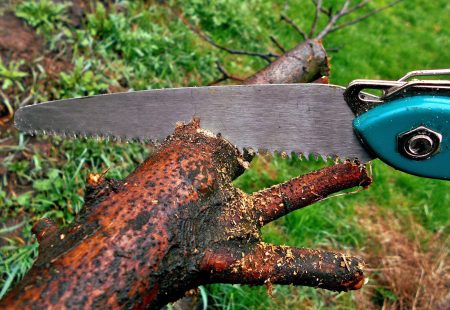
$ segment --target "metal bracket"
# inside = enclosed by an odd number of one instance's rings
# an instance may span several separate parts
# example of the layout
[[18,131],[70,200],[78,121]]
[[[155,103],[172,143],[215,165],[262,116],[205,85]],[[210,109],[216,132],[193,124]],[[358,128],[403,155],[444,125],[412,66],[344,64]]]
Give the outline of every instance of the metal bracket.
[[[413,71],[408,73],[397,81],[379,80],[364,80],[366,79],[355,80],[350,83],[344,93],[344,98],[356,116],[358,116],[379,105],[392,100],[410,96],[425,95],[439,95],[450,96],[450,80],[446,80],[442,79],[438,80],[410,80],[411,78],[429,76],[450,75],[450,69],[439,69],[437,70],[425,70]],[[382,90],[384,95],[377,96],[362,92],[364,89],[368,90],[372,89]]]

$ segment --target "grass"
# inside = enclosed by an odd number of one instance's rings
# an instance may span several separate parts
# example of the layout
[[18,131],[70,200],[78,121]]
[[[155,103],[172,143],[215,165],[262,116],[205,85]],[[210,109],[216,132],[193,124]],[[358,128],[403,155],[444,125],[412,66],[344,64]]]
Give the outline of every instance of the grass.
[[[147,1],[119,1],[111,10],[98,3],[95,10],[87,15],[78,28],[70,24],[69,4],[54,6],[47,0],[19,1],[14,12],[45,37],[47,51],[66,55],[71,65],[69,70],[61,73],[49,84],[44,84],[48,76],[38,60],[30,65],[33,70],[23,71],[21,59],[6,64],[0,62],[0,75],[4,101],[15,110],[23,99],[22,93],[31,93],[35,101],[64,98],[130,89],[135,90],[166,87],[204,85],[220,77],[215,64],[219,60],[233,75],[248,76],[267,64],[260,58],[231,55],[210,46],[189,30],[167,6]],[[0,221],[9,224],[0,227],[0,239],[3,235],[0,250],[0,296],[27,271],[37,253],[37,247],[30,231],[33,222],[44,216],[52,218],[62,225],[70,223],[83,204],[83,188],[87,173],[107,171],[109,177],[123,178],[149,154],[148,148],[137,144],[119,144],[88,140],[34,139],[6,131],[1,137],[5,142],[0,145],[2,176],[0,194]],[[354,253],[370,251],[371,230],[361,226],[358,211],[374,205],[380,217],[393,213],[402,226],[404,235],[414,240],[416,231],[407,225],[412,217],[430,236],[448,230],[450,184],[446,182],[415,177],[394,170],[377,160],[373,164],[374,184],[367,190],[354,195],[345,195],[326,200],[304,210],[297,211],[267,226],[263,232],[266,241],[297,246],[344,249]],[[331,82],[344,85],[355,78],[396,79],[406,72],[417,69],[448,67],[450,31],[448,27],[450,8],[448,1],[409,0],[370,18],[357,25],[332,34],[323,41],[327,48],[339,47],[339,51],[331,53]],[[287,8],[284,1],[256,1],[220,0],[216,1],[169,1],[171,5],[177,5],[188,19],[199,25],[219,43],[237,49],[279,52],[268,37],[273,34],[286,48],[294,47],[301,39],[294,30],[279,20],[281,13],[289,16],[304,29],[308,29],[314,12],[310,2],[305,0],[290,1]],[[306,288],[275,286],[273,299],[267,296],[265,287],[250,287],[238,285],[212,285],[207,287],[210,305],[223,309],[264,308],[356,308],[360,293],[340,294]],[[329,164],[322,161],[258,157],[247,172],[236,181],[237,186],[249,193]],[[376,305],[401,299],[389,286],[382,286],[372,279],[376,294],[369,299]],[[22,224],[20,235],[9,233],[7,226]],[[373,7],[379,7],[388,1],[374,1]],[[27,83],[28,76],[33,76],[34,84]],[[426,246],[427,238],[419,240]],[[326,20],[320,20],[319,26],[323,26]]]

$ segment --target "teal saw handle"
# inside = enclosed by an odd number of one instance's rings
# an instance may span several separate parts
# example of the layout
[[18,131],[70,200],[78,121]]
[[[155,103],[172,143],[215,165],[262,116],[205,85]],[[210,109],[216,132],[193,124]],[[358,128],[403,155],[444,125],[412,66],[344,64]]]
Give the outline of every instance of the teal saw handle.
[[395,168],[415,175],[432,178],[450,180],[450,97],[446,96],[419,95],[393,100],[377,106],[355,118],[353,122],[354,129],[365,145],[369,149],[382,160]]

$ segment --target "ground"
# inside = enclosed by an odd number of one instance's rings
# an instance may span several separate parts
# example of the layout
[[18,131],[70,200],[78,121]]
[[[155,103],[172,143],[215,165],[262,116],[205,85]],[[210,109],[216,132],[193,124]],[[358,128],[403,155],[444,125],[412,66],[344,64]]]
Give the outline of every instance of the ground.
[[[37,253],[36,241],[30,232],[31,223],[42,217],[50,217],[62,225],[68,224],[83,205],[84,182],[88,173],[107,172],[110,177],[122,178],[147,156],[149,149],[141,145],[23,136],[11,126],[11,113],[20,106],[47,100],[125,90],[180,86],[204,85],[221,78],[215,62],[220,62],[232,75],[247,77],[268,63],[257,57],[231,55],[213,47],[193,33],[177,16],[178,10],[223,45],[238,49],[279,53],[279,48],[269,38],[273,36],[288,49],[302,40],[298,33],[279,18],[286,15],[307,30],[315,13],[310,1],[193,1],[189,3],[173,1],[122,1],[116,5],[111,1],[74,1],[72,5],[62,1],[39,0],[35,1],[11,1],[0,5],[0,80],[1,87],[0,124],[0,176],[0,297],[28,269]],[[332,198],[304,210],[298,211],[270,225],[264,232],[265,241],[281,244],[343,250],[364,256],[368,264],[369,283],[359,292],[337,294],[322,290],[275,286],[272,298],[267,295],[266,288],[225,285],[215,285],[202,288],[211,306],[230,309],[275,307],[280,308],[445,308],[448,303],[448,226],[450,194],[448,182],[424,179],[403,174],[375,160],[373,164],[374,185],[367,191]],[[333,33],[324,40],[331,59],[331,83],[343,85],[356,78],[394,79],[411,70],[448,67],[450,32],[448,28],[450,5],[447,1],[412,0],[403,2],[354,26]],[[236,181],[236,185],[249,193],[331,163],[304,159],[261,156],[254,160],[249,171]],[[373,1],[369,9],[382,6],[389,1]],[[328,5],[343,1],[324,1]]]

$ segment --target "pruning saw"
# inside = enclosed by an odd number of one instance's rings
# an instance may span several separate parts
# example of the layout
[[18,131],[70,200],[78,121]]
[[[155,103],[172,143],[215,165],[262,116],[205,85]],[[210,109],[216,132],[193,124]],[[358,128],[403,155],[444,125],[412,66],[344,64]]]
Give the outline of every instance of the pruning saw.
[[[273,152],[301,153],[305,155],[316,154],[324,157],[333,156],[365,162],[378,158],[397,169],[419,176],[450,180],[450,80],[443,78],[450,73],[450,69],[412,71],[398,80],[355,80],[346,87],[321,84],[280,84],[196,87],[161,89],[108,94],[47,102],[20,108],[15,115],[15,126],[27,134],[45,134],[78,137],[93,137],[135,140],[157,143],[172,133],[177,122],[188,122],[194,117],[200,118],[202,128],[216,134],[220,134],[241,149],[248,148]],[[367,91],[377,89],[382,95],[371,95]]]

